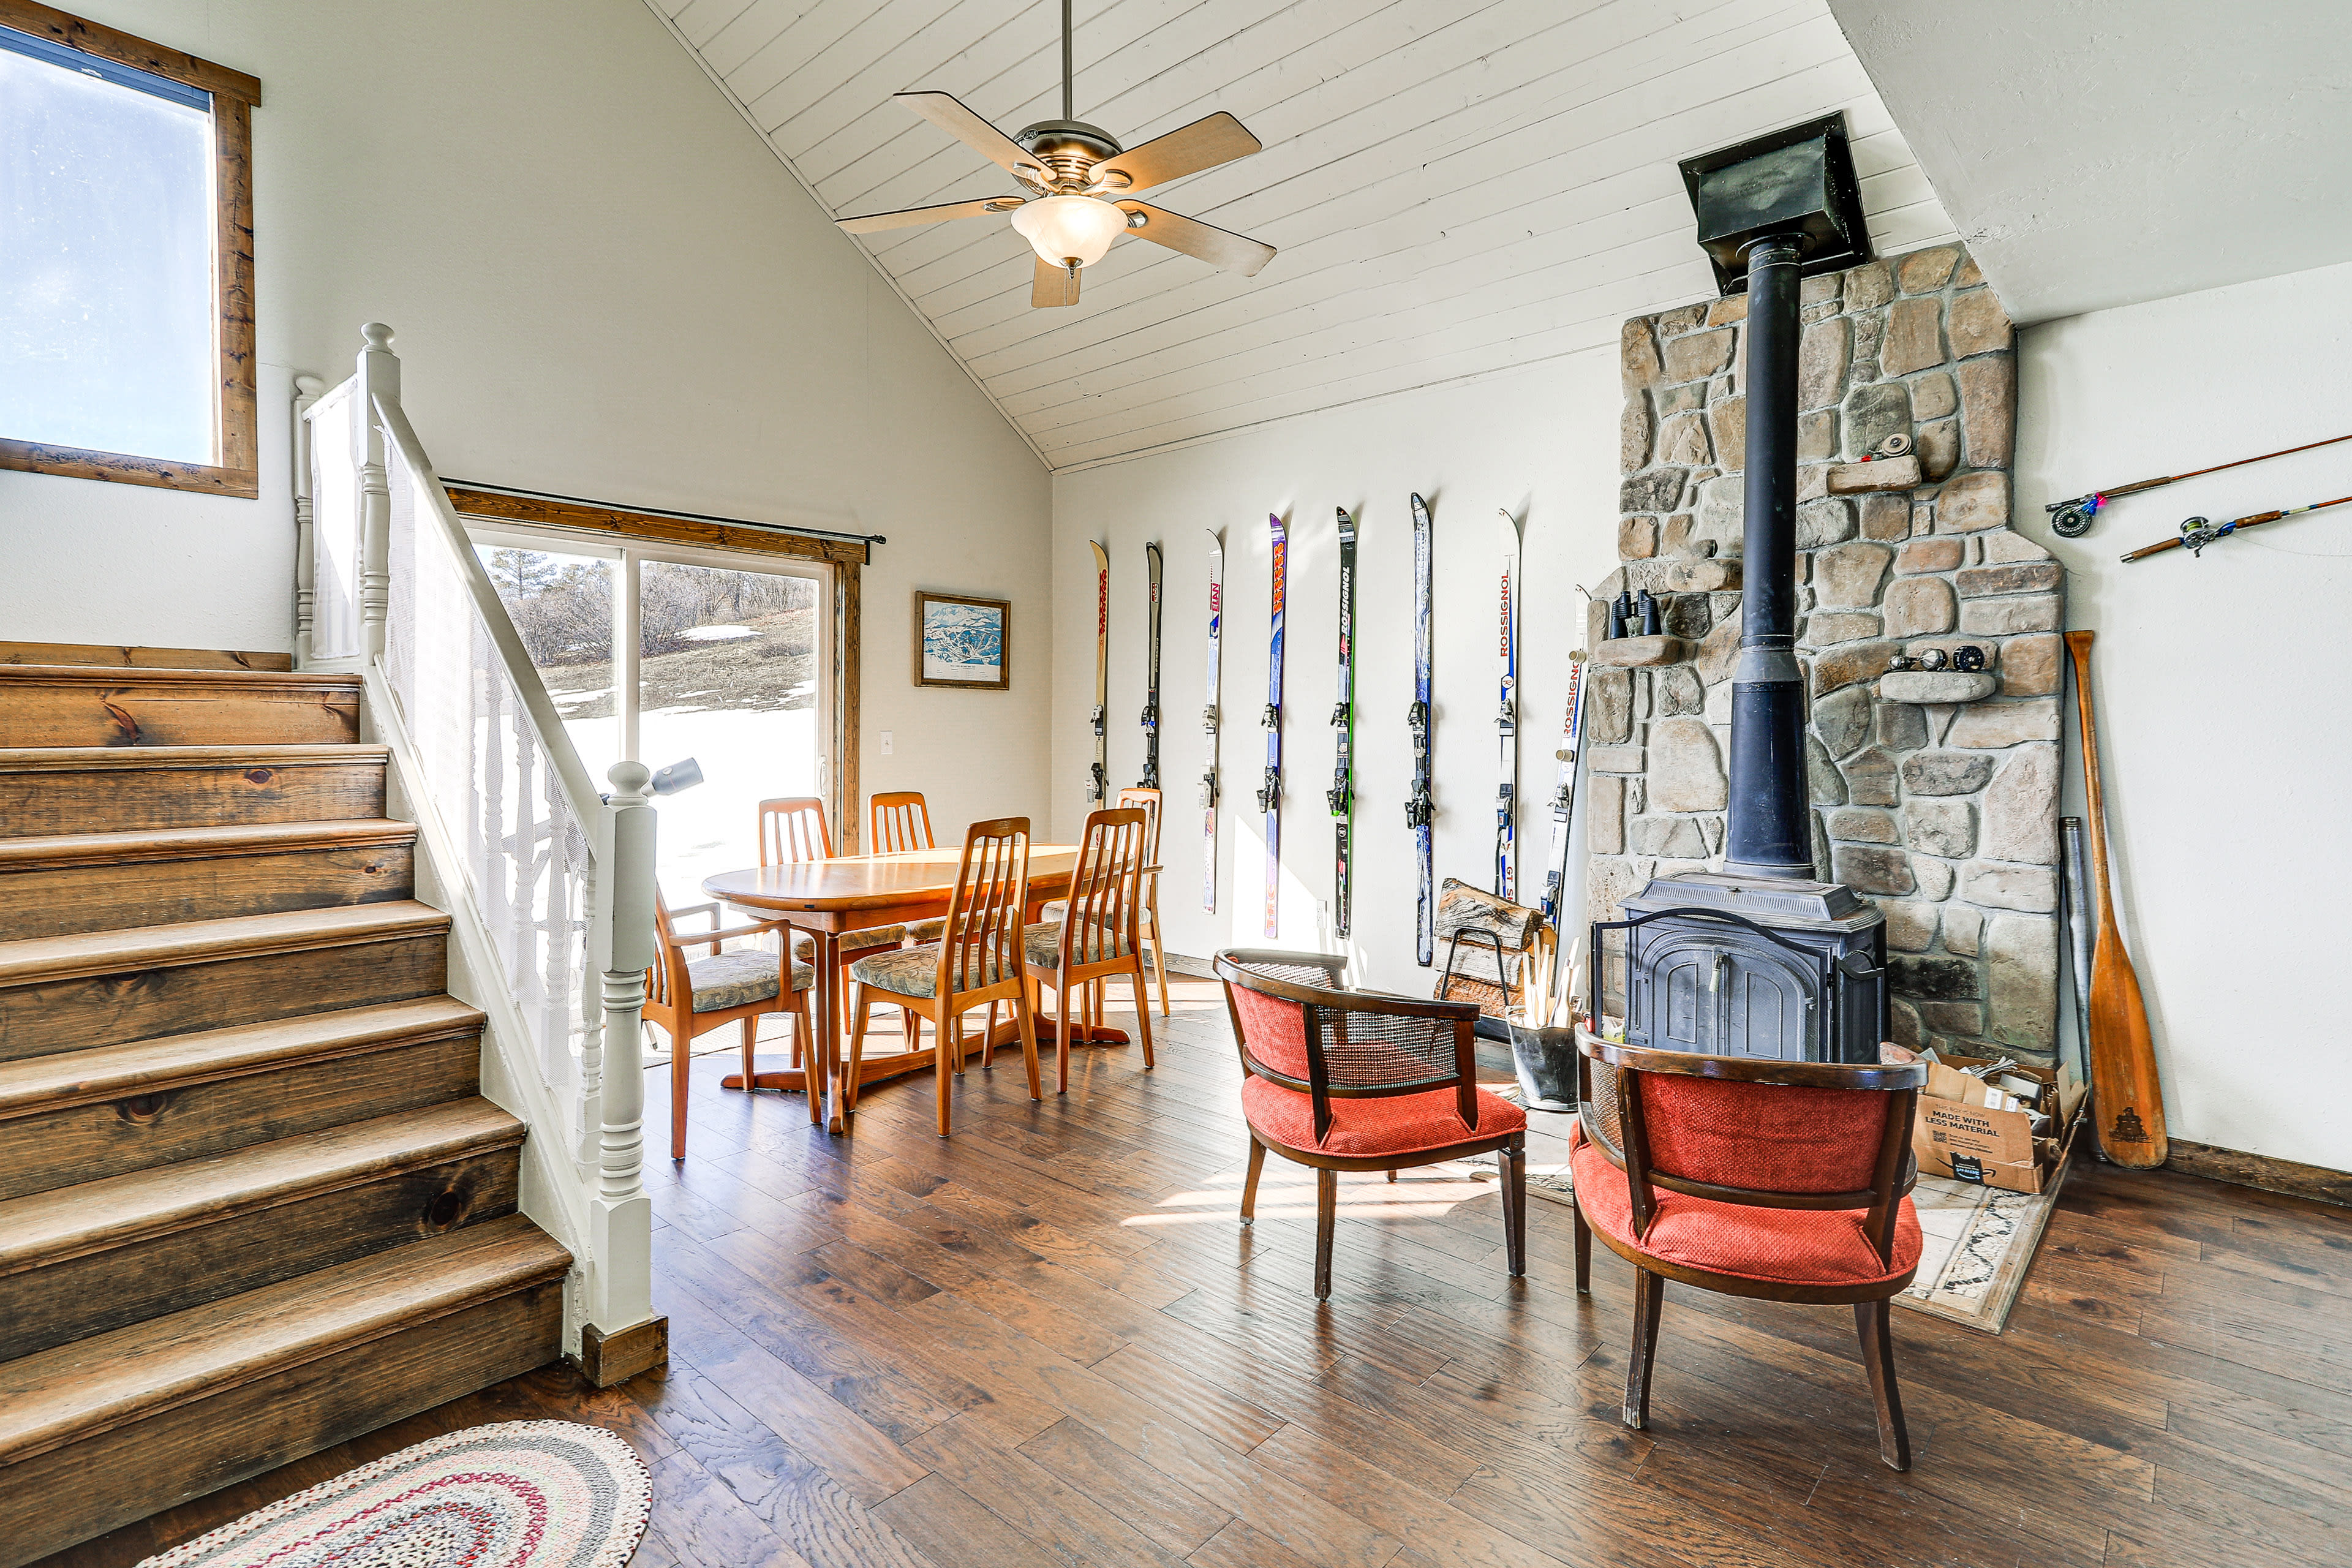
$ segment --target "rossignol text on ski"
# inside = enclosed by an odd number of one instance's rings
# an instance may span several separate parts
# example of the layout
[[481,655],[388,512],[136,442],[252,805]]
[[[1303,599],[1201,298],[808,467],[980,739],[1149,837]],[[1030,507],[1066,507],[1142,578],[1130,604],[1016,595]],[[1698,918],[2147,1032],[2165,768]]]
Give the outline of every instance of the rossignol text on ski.
[[1516,718],[1520,591],[1521,528],[1507,508],[1498,512],[1503,559],[1500,579],[1498,668],[1499,693],[1498,725],[1500,770],[1496,805],[1495,894],[1516,902],[1516,826],[1518,748]]
[[1408,713],[1412,740],[1414,777],[1406,809],[1408,823],[1415,834],[1418,873],[1416,942],[1418,963],[1426,968],[1433,963],[1435,900],[1433,873],[1432,724],[1431,702],[1433,654],[1432,633],[1433,541],[1430,515],[1422,497],[1414,493],[1411,502],[1413,532],[1414,609],[1414,698]]
[[1163,560],[1160,544],[1156,541],[1146,543],[1148,594],[1148,654],[1146,701],[1140,720],[1146,748],[1144,767],[1139,786],[1155,791],[1160,787],[1159,763],[1160,742],[1159,730],[1162,567]]
[[1202,718],[1205,735],[1206,759],[1200,787],[1200,803],[1203,816],[1203,910],[1212,913],[1215,911],[1218,866],[1220,699],[1220,664],[1222,628],[1222,581],[1223,559],[1221,533],[1212,529],[1209,555],[1207,666]]
[[1357,528],[1345,508],[1338,509],[1338,529],[1339,541],[1337,700],[1330,721],[1338,730],[1334,782],[1326,797],[1335,820],[1334,903],[1334,932],[1341,940],[1349,935],[1352,885],[1353,626],[1357,546]]
[[1541,904],[1542,918],[1557,931],[1561,928],[1573,805],[1583,718],[1584,652],[1571,652],[1570,683],[1566,704],[1561,742],[1556,753],[1559,763],[1556,788],[1550,802],[1553,827]]
[[1265,779],[1256,797],[1264,820],[1266,857],[1264,934],[1271,939],[1279,935],[1279,817],[1281,796],[1281,711],[1284,664],[1286,562],[1286,531],[1282,518],[1270,515],[1271,541],[1271,601],[1268,701],[1261,720],[1267,732]]
[[1095,699],[1091,720],[1095,743],[1087,796],[1088,803],[1098,806],[1106,800],[1108,788],[1107,736],[1108,558],[1105,546],[1099,542],[1089,542],[1096,561],[1097,618]]

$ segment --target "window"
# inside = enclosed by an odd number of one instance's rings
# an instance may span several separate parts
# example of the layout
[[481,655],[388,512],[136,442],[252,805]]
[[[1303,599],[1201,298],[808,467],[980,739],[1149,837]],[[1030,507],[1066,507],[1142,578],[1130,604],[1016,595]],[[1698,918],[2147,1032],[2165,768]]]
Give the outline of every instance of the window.
[[23,0],[0,0],[0,468],[257,497],[248,114],[260,97],[254,79]]

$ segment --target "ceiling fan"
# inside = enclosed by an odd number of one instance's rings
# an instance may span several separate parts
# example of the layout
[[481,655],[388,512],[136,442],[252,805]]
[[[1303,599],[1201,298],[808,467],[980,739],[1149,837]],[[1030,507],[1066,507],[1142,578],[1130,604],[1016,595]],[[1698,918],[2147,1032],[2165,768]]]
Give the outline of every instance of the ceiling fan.
[[1033,307],[1069,306],[1078,302],[1080,269],[1099,261],[1125,231],[1245,276],[1257,273],[1276,253],[1274,247],[1130,198],[1133,193],[1256,153],[1263,144],[1232,115],[1222,110],[1128,151],[1108,132],[1073,119],[1071,0],[1062,0],[1062,119],[1037,122],[1011,138],[945,91],[908,91],[894,97],[1008,171],[1024,193],[838,219],[838,227],[855,235],[1003,212],[1036,254],[1032,296]]

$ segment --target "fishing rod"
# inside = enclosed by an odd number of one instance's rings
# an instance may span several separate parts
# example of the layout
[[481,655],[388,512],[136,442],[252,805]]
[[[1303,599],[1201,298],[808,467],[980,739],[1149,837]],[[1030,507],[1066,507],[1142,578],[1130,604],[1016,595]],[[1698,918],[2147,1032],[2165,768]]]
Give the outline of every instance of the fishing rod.
[[2178,535],[2127,553],[2119,559],[2129,563],[2178,547],[2189,547],[2194,555],[2201,555],[2202,549],[2238,531],[2281,519],[2352,502],[2352,494],[2340,498],[2251,515],[2216,526],[2204,517],[2192,517],[2184,521]]
[[2142,480],[2132,484],[2097,491],[2045,506],[2045,510],[2052,515],[2052,530],[2062,537],[2076,538],[2088,531],[2097,512],[2112,500],[2205,475],[2342,442],[2352,441],[2352,434],[2348,434],[2184,473]]

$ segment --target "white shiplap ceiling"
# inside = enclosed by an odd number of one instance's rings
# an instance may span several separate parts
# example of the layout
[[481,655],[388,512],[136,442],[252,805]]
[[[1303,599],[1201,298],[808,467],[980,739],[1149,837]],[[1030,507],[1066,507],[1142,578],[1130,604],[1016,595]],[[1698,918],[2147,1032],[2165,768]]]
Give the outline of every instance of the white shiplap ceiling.
[[[980,218],[861,237],[878,266],[1052,468],[1087,465],[1365,398],[1614,343],[1623,317],[1711,294],[1675,160],[1837,108],[1846,110],[1876,246],[1888,254],[1948,237],[1950,225],[1822,0],[1076,0],[1076,115],[1134,145],[1222,108],[1238,116],[1265,144],[1262,153],[1156,190],[1153,202],[1281,247],[1262,274],[1244,279],[1130,237],[1087,273],[1077,308],[1033,310],[1030,250],[1003,218]],[[1008,132],[1059,114],[1059,5],[1044,0],[647,0],[805,185],[836,216],[989,195],[1011,183],[978,154],[889,99],[912,88],[950,91]]]

